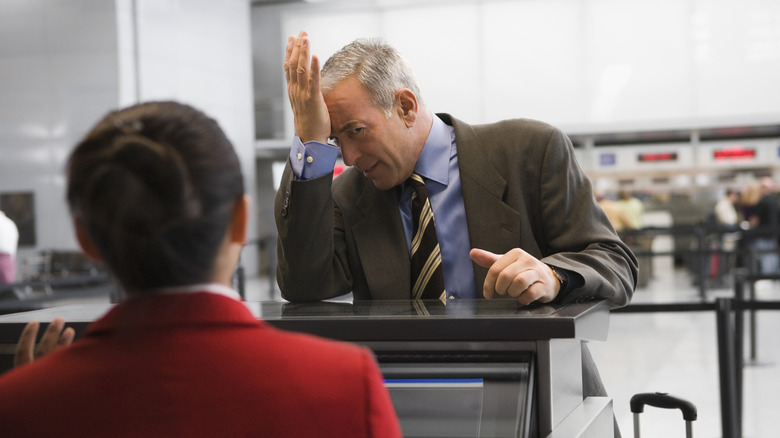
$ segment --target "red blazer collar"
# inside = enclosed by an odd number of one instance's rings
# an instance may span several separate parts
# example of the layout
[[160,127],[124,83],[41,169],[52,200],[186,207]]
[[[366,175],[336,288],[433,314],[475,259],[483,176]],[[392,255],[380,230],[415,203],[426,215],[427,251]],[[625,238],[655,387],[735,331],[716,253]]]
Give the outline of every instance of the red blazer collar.
[[197,292],[184,294],[152,294],[148,296],[131,298],[113,307],[109,312],[89,326],[85,332],[86,336],[117,330],[136,330],[140,329],[206,326],[255,326],[264,325],[249,310],[244,303],[228,297],[206,292]]

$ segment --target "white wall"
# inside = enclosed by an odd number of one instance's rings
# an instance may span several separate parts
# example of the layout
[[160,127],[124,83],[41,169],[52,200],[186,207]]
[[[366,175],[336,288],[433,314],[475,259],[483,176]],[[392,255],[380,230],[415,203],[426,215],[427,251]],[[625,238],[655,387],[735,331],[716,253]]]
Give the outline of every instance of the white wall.
[[[33,191],[35,195],[37,246],[20,250],[20,258],[39,249],[75,249],[64,194],[63,165],[74,143],[107,111],[142,100],[173,99],[192,104],[217,119],[235,146],[241,160],[248,192],[254,195],[254,130],[253,125],[250,11],[249,0],[67,0],[0,0],[0,182],[0,192]],[[250,274],[256,271],[256,253],[245,253],[243,260]],[[249,237],[256,237],[252,226]]]
[[[251,36],[251,20],[249,0],[117,0],[119,29],[122,86],[120,100],[123,105],[137,101],[162,100],[171,99],[193,105],[216,119],[234,145],[241,161],[246,191],[255,198],[254,122]],[[257,260],[256,247],[250,247],[241,257],[248,274],[256,274]],[[252,214],[249,238],[256,238],[256,214]]]
[[[35,202],[37,248],[71,249],[76,248],[64,199],[64,162],[71,147],[83,134],[85,130],[110,108],[116,107],[118,82],[116,59],[115,7],[112,2],[97,0],[71,0],[67,2],[47,0],[0,0],[0,192],[34,192]],[[23,258],[36,248],[20,248],[19,257]]]
[[[282,14],[282,37],[306,29],[311,37],[313,50],[323,61],[343,45],[359,37],[383,37],[407,56],[416,71],[427,103],[435,111],[446,111],[466,121],[477,123],[517,117],[542,119],[575,133],[778,123],[780,108],[780,3],[772,0],[433,0],[405,1],[399,0],[337,1],[287,8]],[[291,132],[288,110],[287,133]]]

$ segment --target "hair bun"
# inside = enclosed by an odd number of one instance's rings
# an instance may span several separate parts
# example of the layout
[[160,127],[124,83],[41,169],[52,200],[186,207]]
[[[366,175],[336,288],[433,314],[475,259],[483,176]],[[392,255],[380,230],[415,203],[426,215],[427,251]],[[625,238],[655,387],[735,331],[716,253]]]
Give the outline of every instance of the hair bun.
[[[156,142],[139,134],[126,134],[118,137],[113,144],[111,161],[117,166],[134,175],[136,180],[146,189],[134,195],[147,197],[148,213],[155,212],[154,224],[158,227],[166,228],[172,223],[199,216],[201,207],[200,202],[195,193],[186,165],[178,151],[167,145]],[[146,215],[141,212],[137,220]]]
[[244,192],[244,183],[239,159],[231,143],[215,120],[194,107],[171,101],[141,103],[106,114],[75,147],[67,162],[67,198],[70,209],[123,289],[140,293],[168,287],[213,281],[214,266],[232,219],[235,202]]

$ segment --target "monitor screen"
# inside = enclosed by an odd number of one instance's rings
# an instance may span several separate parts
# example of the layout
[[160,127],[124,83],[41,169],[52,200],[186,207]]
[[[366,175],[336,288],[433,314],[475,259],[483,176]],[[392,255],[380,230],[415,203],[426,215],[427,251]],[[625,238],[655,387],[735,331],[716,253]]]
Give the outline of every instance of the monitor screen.
[[519,363],[390,363],[380,364],[388,390],[396,410],[405,437],[521,437],[528,436],[531,424],[532,386],[531,362]]

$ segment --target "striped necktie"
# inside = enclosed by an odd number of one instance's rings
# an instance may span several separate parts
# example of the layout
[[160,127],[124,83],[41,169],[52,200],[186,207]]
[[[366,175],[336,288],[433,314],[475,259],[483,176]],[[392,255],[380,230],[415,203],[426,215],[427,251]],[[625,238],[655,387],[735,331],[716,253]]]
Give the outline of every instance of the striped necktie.
[[420,175],[414,174],[406,181],[414,190],[411,198],[413,229],[413,238],[411,244],[411,299],[439,299],[443,301],[446,295],[444,284],[439,244],[437,239],[433,214],[424,181]]

